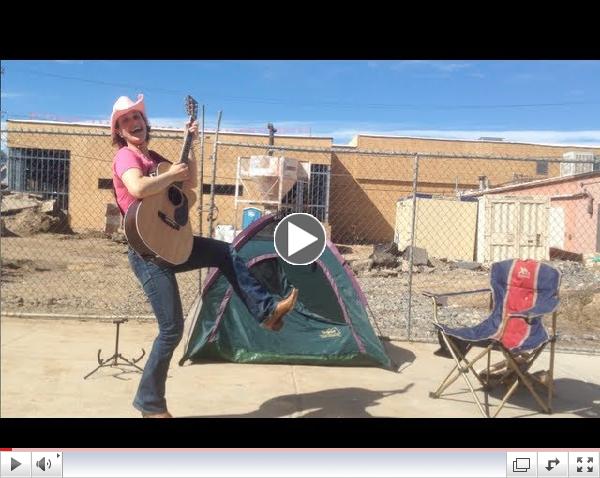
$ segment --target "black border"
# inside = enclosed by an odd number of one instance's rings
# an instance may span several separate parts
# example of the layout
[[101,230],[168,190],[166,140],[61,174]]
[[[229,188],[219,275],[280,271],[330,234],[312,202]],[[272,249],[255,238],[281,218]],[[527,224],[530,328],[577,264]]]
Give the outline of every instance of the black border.
[[146,419],[12,419],[2,418],[0,422],[2,433],[0,447],[19,448],[51,447],[74,448],[90,447],[139,448],[196,448],[200,447],[235,448],[427,448],[562,448],[577,449],[597,446],[598,421],[591,419],[572,419],[550,418],[516,419],[501,418],[495,419],[315,419],[178,419],[168,420]]
[[34,16],[30,4],[12,2],[9,22],[4,22],[0,54],[1,59],[341,59],[528,59],[600,59],[597,19],[590,6],[543,5],[511,4],[444,3],[352,4],[347,3],[286,5],[270,3],[238,3],[225,10],[220,4],[199,3],[173,8],[167,5],[142,6],[134,11],[120,4],[97,5],[85,12],[51,2],[36,4]]

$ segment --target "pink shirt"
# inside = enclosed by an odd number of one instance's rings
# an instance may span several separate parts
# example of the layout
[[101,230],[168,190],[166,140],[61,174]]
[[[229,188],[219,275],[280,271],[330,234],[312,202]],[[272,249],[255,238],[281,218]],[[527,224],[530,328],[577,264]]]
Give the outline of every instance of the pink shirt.
[[126,147],[121,147],[113,159],[113,182],[117,203],[123,215],[132,203],[137,199],[129,193],[121,178],[124,172],[131,168],[136,168],[141,170],[144,176],[148,176],[155,171],[156,167],[159,162],[167,160],[153,150],[149,152],[150,158],[144,155],[136,152]]

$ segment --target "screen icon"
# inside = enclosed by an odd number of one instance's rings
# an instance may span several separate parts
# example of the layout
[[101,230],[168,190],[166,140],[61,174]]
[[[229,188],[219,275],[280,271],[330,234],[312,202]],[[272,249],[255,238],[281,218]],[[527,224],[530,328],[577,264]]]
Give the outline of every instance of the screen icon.
[[506,473],[507,477],[538,477],[538,461],[536,452],[507,452]]

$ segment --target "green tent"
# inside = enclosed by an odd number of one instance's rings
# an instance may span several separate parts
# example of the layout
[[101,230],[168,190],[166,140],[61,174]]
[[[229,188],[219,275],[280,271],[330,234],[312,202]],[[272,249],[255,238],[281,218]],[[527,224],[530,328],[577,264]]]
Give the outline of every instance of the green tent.
[[237,236],[233,244],[239,254],[246,262],[255,276],[273,293],[280,297],[286,297],[293,285],[300,290],[296,308],[284,318],[284,326],[278,333],[262,329],[230,286],[226,278],[215,269],[209,272],[201,295],[195,302],[187,319],[189,321],[187,342],[181,364],[187,361],[223,360],[246,363],[271,363],[333,365],[379,366],[392,369],[392,364],[368,319],[366,299],[356,279],[333,243],[329,242],[319,260],[304,266],[291,265],[280,259],[275,250],[273,237],[278,218],[270,214],[254,222]]

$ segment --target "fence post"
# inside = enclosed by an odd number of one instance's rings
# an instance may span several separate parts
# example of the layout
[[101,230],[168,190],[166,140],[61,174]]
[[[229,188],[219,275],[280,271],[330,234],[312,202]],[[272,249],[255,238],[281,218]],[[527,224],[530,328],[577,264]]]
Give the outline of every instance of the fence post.
[[215,192],[216,169],[217,159],[217,153],[218,137],[221,123],[222,111],[219,111],[218,115],[217,124],[214,141],[213,147],[212,162],[212,169],[211,192],[210,200],[209,217],[209,237],[213,239],[213,226],[214,222],[215,198],[214,200]]
[[[199,142],[200,140],[200,164],[198,170],[198,196],[199,200],[198,211],[199,235],[203,236],[203,189],[204,167],[204,152],[205,130],[205,104],[202,105],[201,120],[201,128]],[[201,267],[198,271],[199,275],[199,293],[202,293],[202,274],[203,270]]]
[[413,266],[413,262],[415,238],[416,207],[418,177],[419,159],[419,154],[417,153],[414,158],[413,175],[412,202],[412,212],[411,235],[411,244],[409,254],[409,266],[408,289],[408,299],[407,322],[407,332],[408,340],[411,341],[411,326],[412,304],[412,286]]

